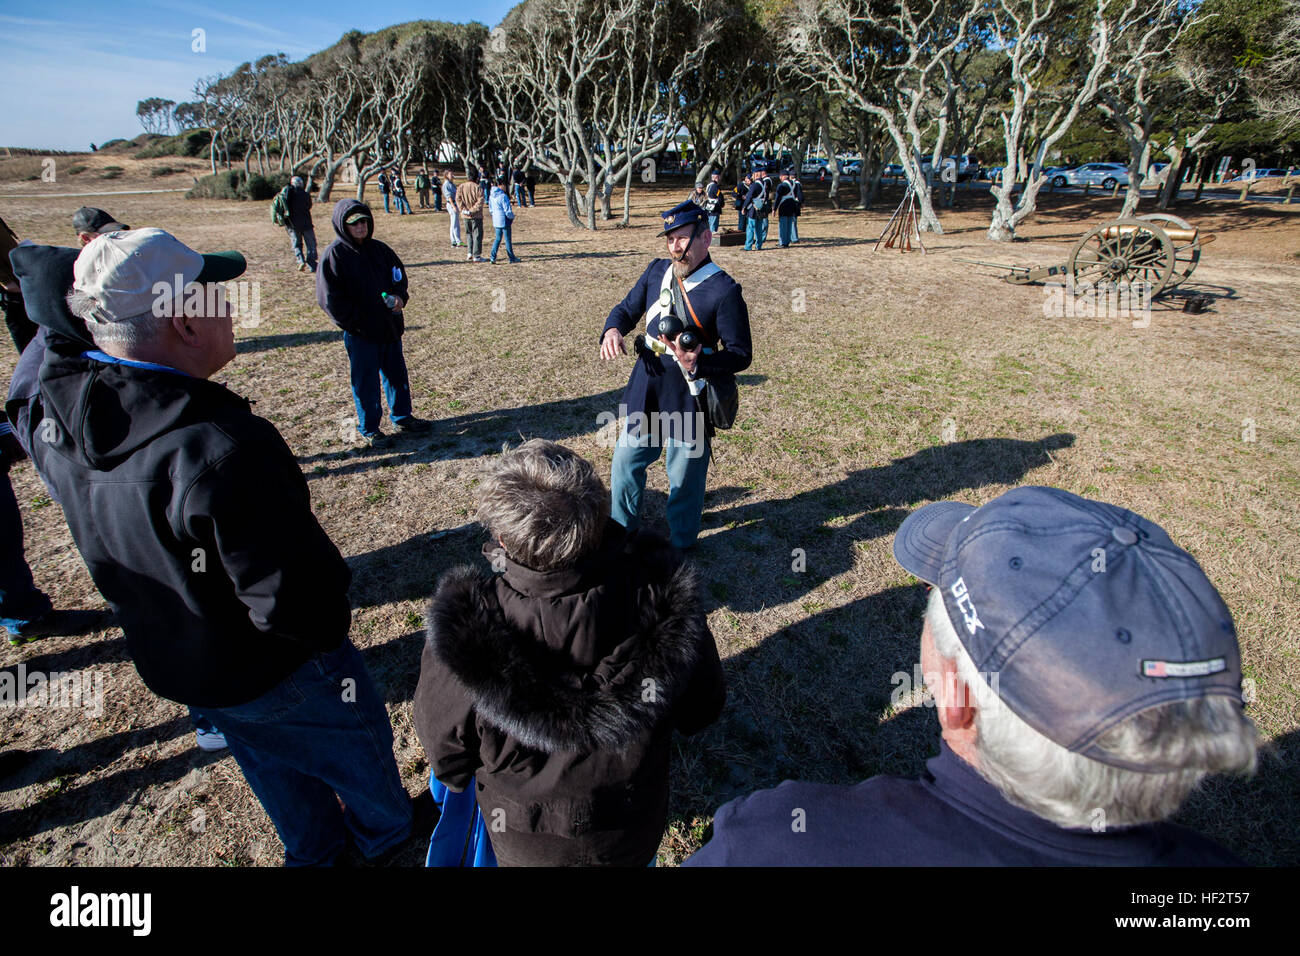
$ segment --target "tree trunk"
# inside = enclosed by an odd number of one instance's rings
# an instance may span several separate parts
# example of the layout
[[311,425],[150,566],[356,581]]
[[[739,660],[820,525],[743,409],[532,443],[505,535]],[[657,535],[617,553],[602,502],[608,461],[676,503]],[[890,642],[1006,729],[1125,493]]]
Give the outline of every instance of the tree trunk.
[[[992,185],[991,191],[996,201],[991,223],[987,235],[991,241],[1000,242],[1009,242],[1015,239],[1014,209],[1011,202],[1012,185]],[[1004,172],[1004,182],[1010,171],[1009,166]]]
[[1164,210],[1176,204],[1176,197],[1182,182],[1186,152],[1174,142],[1166,151],[1170,156],[1171,160],[1165,184],[1160,194],[1158,208]]
[[632,179],[633,163],[630,148],[627,155],[626,166],[624,176],[623,203],[623,217],[618,225],[621,227],[626,227],[630,225],[630,194]]
[[582,226],[583,224],[578,215],[576,187],[571,177],[566,177],[563,184],[566,208],[571,224],[575,226]]
[[930,188],[916,188],[918,207],[919,205],[918,225],[919,231],[928,232],[938,235],[943,235],[943,228],[934,210]]

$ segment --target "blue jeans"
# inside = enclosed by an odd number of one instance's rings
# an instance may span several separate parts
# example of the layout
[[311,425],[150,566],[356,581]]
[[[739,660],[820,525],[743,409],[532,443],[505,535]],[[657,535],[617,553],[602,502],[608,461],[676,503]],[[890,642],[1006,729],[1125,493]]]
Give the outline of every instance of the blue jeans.
[[276,827],[286,850],[286,866],[329,865],[345,847],[345,830],[351,830],[360,853],[371,858],[398,844],[410,834],[413,812],[393,756],[393,736],[388,714],[356,648],[346,637],[338,649],[315,655],[268,692],[250,703],[224,708],[192,707],[191,713],[218,726],[247,781]]
[[792,241],[792,233],[794,221],[794,216],[780,216],[778,225],[779,233],[779,244],[782,246],[788,246]]
[[512,242],[512,222],[508,221],[504,227],[496,227],[494,238],[490,251],[489,258],[492,262],[495,262],[498,250],[504,237],[507,255],[510,261],[516,261],[516,257],[513,251]]
[[527,199],[525,189],[523,184],[517,184],[514,188],[514,196],[515,204],[520,207],[523,207],[527,205]]
[[799,240],[797,222],[798,217],[796,216],[792,218],[791,227],[791,242],[796,244]]
[[748,219],[743,212],[738,212],[738,225],[737,227],[739,231],[747,231],[747,227]]
[[400,340],[392,343],[380,344],[344,332],[344,345],[350,360],[351,386],[361,434],[366,437],[378,433],[382,420],[379,387],[382,381],[392,420],[397,424],[413,415],[408,374]]
[[29,567],[25,560],[22,519],[6,468],[0,486],[0,626],[10,631],[11,635],[18,636],[22,627],[48,614],[53,609],[49,597],[36,587]]
[[300,232],[289,223],[286,227],[294,252],[296,261],[300,264],[307,264],[314,273],[317,266],[317,246],[314,228],[309,228]]
[[390,193],[386,191],[382,191],[382,195],[385,209],[386,213],[391,213],[390,205],[389,203],[390,197]]
[[694,443],[661,436],[657,442],[653,435],[631,436],[625,432],[614,450],[611,478],[611,517],[630,532],[638,528],[648,466],[659,458],[661,444],[666,448],[665,464],[669,482],[669,492],[666,510],[671,542],[675,547],[686,548],[694,544],[700,530],[709,458],[709,441],[702,433]]
[[708,225],[711,232],[715,234],[719,233],[720,219],[720,215],[708,215]]
[[746,228],[746,240],[744,248],[748,250],[757,247],[760,251],[766,238],[768,229],[768,220],[764,218],[748,218]]
[[414,214],[404,194],[394,196],[395,203],[400,214]]

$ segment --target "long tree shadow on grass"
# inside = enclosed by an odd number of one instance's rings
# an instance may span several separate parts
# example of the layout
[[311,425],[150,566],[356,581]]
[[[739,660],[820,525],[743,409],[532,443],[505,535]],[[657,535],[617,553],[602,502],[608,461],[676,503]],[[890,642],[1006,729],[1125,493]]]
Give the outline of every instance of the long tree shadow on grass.
[[624,389],[620,387],[592,395],[508,408],[473,412],[434,421],[431,433],[417,436],[394,435],[384,444],[369,448],[359,446],[297,458],[309,479],[330,475],[352,474],[394,465],[479,457],[499,450],[504,442],[518,443],[523,438],[541,437],[560,442],[597,431],[601,426],[600,414],[613,411]]
[[924,586],[894,587],[799,621],[723,662],[728,698],[720,720],[700,736],[678,739],[672,786],[672,811],[676,820],[713,812],[728,800],[791,779],[840,784],[854,783],[880,773],[914,776],[938,750],[938,723],[929,707],[910,707],[895,714],[896,702],[909,694],[919,656],[919,642],[926,597]]
[[331,328],[327,330],[258,336],[241,339],[236,342],[236,352],[241,355],[271,350],[284,347],[293,347],[318,344],[337,341],[341,343],[343,334],[341,330]]
[[[109,814],[144,789],[177,780],[195,768],[206,766],[229,755],[225,752],[206,752],[195,749],[187,749],[170,757],[109,774],[99,779],[57,791],[26,807],[0,812],[0,845],[23,839],[64,826],[74,825]],[[103,760],[112,760],[120,753],[138,749],[160,740],[169,740],[193,729],[188,715],[181,715],[173,720],[153,727],[98,739],[63,754],[46,751],[30,753],[33,763],[16,770],[20,780],[30,775],[32,783],[41,778],[52,763],[72,773]]]
[[[723,803],[789,779],[851,785],[880,773],[914,778],[923,772],[925,761],[937,754],[940,728],[928,696],[911,696],[920,687],[920,638],[926,601],[925,586],[895,587],[801,620],[723,662],[729,700],[719,721],[695,738],[676,737],[670,818],[689,826],[693,817],[713,814]],[[1254,777],[1215,776],[1191,795],[1174,821],[1212,838],[1254,865],[1297,865],[1300,861],[1300,825],[1294,813],[1296,779],[1300,779],[1300,731],[1292,731],[1262,748]]]
[[1300,866],[1300,822],[1295,813],[1297,782],[1300,778],[1300,731],[1292,731],[1261,747],[1256,775],[1252,778],[1216,777],[1206,781],[1201,790],[1190,797],[1174,821],[1212,837],[1253,865]]
[[[426,531],[412,536],[404,541],[345,559],[354,573],[348,596],[354,608],[371,607],[395,602],[427,599],[433,595],[439,577],[454,565],[466,563],[487,567],[480,549],[488,537],[480,525],[474,524],[460,531],[438,537]],[[406,623],[413,628],[421,627],[423,622],[411,620]]]
[[[1051,463],[1050,453],[1073,445],[1075,436],[1061,433],[1035,441],[1000,438],[968,440],[930,447],[886,465],[854,471],[837,482],[777,500],[734,501],[735,489],[721,488],[706,497],[704,527],[723,525],[725,530],[701,538],[697,548],[709,589],[718,601],[739,612],[789,603],[818,586],[822,581],[851,569],[858,542],[892,534],[917,502],[945,500],[957,493],[990,485],[1016,485],[1027,472]],[[732,573],[726,577],[708,572],[724,563]],[[717,496],[731,497],[734,503],[716,508]],[[802,557],[806,571],[791,570]]]

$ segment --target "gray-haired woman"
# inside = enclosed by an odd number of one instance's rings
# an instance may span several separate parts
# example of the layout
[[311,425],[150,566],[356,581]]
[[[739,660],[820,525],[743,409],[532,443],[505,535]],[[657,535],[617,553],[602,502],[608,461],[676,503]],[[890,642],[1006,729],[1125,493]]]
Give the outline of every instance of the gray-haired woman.
[[645,865],[653,862],[667,819],[671,731],[694,734],[715,721],[725,701],[723,674],[692,572],[663,539],[642,533],[629,540],[621,526],[609,520],[609,494],[590,463],[553,441],[531,440],[491,462],[478,488],[478,515],[492,537],[484,552],[497,575],[464,566],[446,573],[428,609],[428,634],[415,701],[415,724],[436,780],[454,792],[473,786],[497,859],[503,865]]

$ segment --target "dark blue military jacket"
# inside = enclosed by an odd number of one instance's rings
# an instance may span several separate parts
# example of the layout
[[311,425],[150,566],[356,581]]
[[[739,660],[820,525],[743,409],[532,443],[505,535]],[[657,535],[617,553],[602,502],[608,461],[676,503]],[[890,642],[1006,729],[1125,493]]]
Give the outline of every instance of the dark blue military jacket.
[[[724,272],[719,271],[691,289],[691,276],[686,277],[687,296],[703,328],[704,351],[697,364],[697,378],[720,379],[743,371],[751,364],[752,348],[747,306],[742,296],[741,286]],[[638,357],[623,397],[627,412],[661,413],[680,413],[663,417],[667,426],[661,433],[676,438],[684,437],[675,424],[696,411],[696,403],[686,379],[670,354],[651,358]],[[653,308],[656,315],[648,320],[647,333],[651,339],[658,335],[658,306],[665,273],[671,266],[671,260],[660,258],[652,262],[625,298],[613,308],[601,332],[601,338],[611,328],[617,328],[625,337],[637,326],[642,316]],[[638,433],[637,423],[629,420],[629,432]],[[692,275],[696,276],[711,260],[707,259]],[[628,342],[629,353],[636,354]]]
[[698,866],[1240,866],[1244,862],[1210,840],[1178,825],[1158,823],[1093,832],[1089,829],[1066,829],[1008,802],[994,786],[944,744],[940,756],[927,761],[927,773],[919,780],[879,775],[854,786],[788,782],[723,805],[714,818],[712,839],[683,865]]

